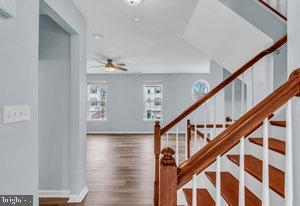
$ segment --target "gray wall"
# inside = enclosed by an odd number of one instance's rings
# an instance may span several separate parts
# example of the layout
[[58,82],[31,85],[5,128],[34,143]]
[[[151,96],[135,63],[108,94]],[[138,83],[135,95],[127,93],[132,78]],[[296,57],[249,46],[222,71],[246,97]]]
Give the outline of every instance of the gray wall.
[[70,190],[70,103],[70,91],[71,43],[71,39],[70,35],[51,19],[46,15],[40,15],[39,50],[39,141],[39,190]]
[[[71,102],[72,116],[71,120],[70,165],[70,189],[72,195],[79,195],[86,185],[85,178],[85,159],[86,105],[86,77],[85,73],[86,59],[86,20],[75,6],[71,0],[16,0],[17,8],[17,17],[14,19],[4,20],[0,19],[0,61],[1,65],[0,86],[0,105],[29,105],[31,108],[31,119],[30,121],[5,125],[0,120],[0,160],[1,164],[0,173],[0,194],[34,194],[34,205],[38,205],[39,175],[39,168],[38,159],[39,155],[38,122],[38,55],[39,25],[39,1],[42,5],[45,13],[51,14],[51,18],[59,22],[62,27],[72,34],[71,41],[71,77]],[[2,109],[0,109],[0,117],[2,120]]]
[[72,1],[68,0],[41,0],[41,10],[48,15],[71,35],[71,89],[70,93],[71,99],[71,120],[70,124],[71,129],[70,138],[70,197],[71,201],[77,201],[80,199],[80,195],[86,187],[86,174],[85,176],[86,158],[85,144],[86,138],[86,68],[86,39],[87,25],[86,20],[84,17]]
[[[238,14],[250,23],[272,38],[275,42],[276,41],[287,33],[287,27],[285,22],[276,17],[276,15],[272,13],[269,9],[263,8],[265,7],[258,2],[254,2],[257,0],[244,0],[240,1],[234,0],[219,0]],[[274,89],[278,88],[286,80],[287,76],[286,68],[287,70],[287,48],[285,44],[280,50],[280,54],[274,54],[274,71],[273,75],[274,75],[273,83]]]
[[29,105],[31,108],[31,120],[26,122],[16,123],[5,125],[2,124],[2,109],[0,109],[0,160],[1,164],[0,171],[0,194],[23,194],[34,195],[34,205],[38,205],[38,115],[37,111],[38,99],[38,37],[39,15],[39,1],[35,0],[16,0],[17,8],[17,18],[6,20],[0,19],[0,100],[0,107],[7,105]]
[[[240,79],[236,79],[234,82],[234,119],[237,120],[242,115],[241,111],[242,93],[242,82]],[[233,118],[232,115],[232,84],[229,84],[229,85],[225,87],[225,115],[230,117]],[[247,87],[247,86],[248,85],[244,84],[244,109],[248,109],[246,107]],[[231,73],[224,69],[223,71],[224,77],[224,79],[228,78],[231,74]]]
[[[288,71],[289,75],[294,69],[300,68],[300,49],[299,51],[300,45],[300,26],[299,22],[300,16],[299,9],[300,11],[300,1],[293,0],[295,1],[288,1],[288,32],[289,36],[288,37],[289,41],[288,48]],[[292,134],[293,136],[293,169],[294,205],[300,205],[300,195],[299,197],[300,189],[300,179],[298,174],[300,173],[300,152],[299,148],[300,144],[300,129],[299,125],[300,121],[300,97],[294,97],[292,104],[292,118],[293,122],[292,126],[293,130]]]
[[[148,81],[157,81],[163,83],[163,118],[162,125],[164,125],[193,103],[191,95],[191,87],[196,80],[201,79],[207,80],[212,88],[222,81],[223,77],[223,69],[215,67],[216,68],[212,68],[210,74],[112,74],[92,75],[88,75],[88,80],[103,80],[107,81],[108,87],[108,110],[108,121],[88,121],[87,126],[87,132],[153,132],[153,122],[149,121],[143,121],[143,82]],[[190,116],[191,120],[194,120],[194,116]],[[182,124],[186,124],[185,120]],[[184,130],[182,126],[180,130]]]

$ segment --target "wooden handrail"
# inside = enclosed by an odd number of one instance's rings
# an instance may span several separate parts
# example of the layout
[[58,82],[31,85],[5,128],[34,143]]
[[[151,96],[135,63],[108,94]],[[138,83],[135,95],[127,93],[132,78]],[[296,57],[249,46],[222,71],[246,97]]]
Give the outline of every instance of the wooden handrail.
[[182,187],[185,184],[191,179],[194,174],[198,174],[204,170],[215,161],[218,156],[223,154],[231,149],[235,145],[239,142],[240,138],[244,137],[260,125],[263,120],[271,115],[279,108],[292,98],[300,94],[300,69],[296,69],[290,77],[290,79],[248,112],[235,122],[226,130],[225,130],[220,134],[213,140],[199,151],[184,162],[178,167],[178,188]]
[[287,21],[287,17],[283,14],[277,10],[271,5],[267,2],[263,0],[257,0],[273,12],[283,19],[283,20]]
[[[216,125],[212,124],[208,124],[204,125],[205,124],[198,124],[200,125],[196,125],[197,128],[223,128],[224,126],[223,124],[214,124]],[[195,129],[195,125],[191,124],[190,126],[192,130],[196,130]],[[226,124],[225,127],[227,127],[226,128],[230,126],[232,124]]]
[[181,121],[200,106],[203,104],[212,97],[229,84],[250,68],[256,63],[267,55],[272,53],[275,51],[287,42],[287,35],[285,35],[273,45],[270,47],[264,50],[257,55],[245,64],[230,76],[218,85],[215,87],[208,93],[203,97],[189,107],[182,113],[179,115],[165,126],[162,128],[160,134],[162,135],[164,134]]

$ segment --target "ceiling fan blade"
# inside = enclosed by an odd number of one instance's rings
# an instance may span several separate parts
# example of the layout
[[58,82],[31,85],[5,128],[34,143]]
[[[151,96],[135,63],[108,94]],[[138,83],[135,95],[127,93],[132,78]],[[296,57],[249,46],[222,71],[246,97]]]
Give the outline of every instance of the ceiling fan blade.
[[107,62],[101,61],[96,61],[98,62],[105,65],[107,64]]
[[104,67],[100,66],[90,66],[90,68],[99,68],[104,69]]
[[121,67],[115,67],[115,69],[122,71],[128,71],[128,69]]
[[119,66],[120,67],[126,67],[126,64],[122,63],[116,63],[115,65]]

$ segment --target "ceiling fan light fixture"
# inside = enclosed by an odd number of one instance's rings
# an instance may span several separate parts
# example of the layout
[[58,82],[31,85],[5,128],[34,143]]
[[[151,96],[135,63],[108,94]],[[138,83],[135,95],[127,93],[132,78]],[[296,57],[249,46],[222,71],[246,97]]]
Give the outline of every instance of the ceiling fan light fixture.
[[108,72],[114,72],[115,70],[115,68],[111,66],[107,66],[106,68],[105,66],[105,71]]
[[104,35],[102,34],[93,34],[94,39],[99,40],[99,39],[103,39],[104,37]]
[[133,6],[131,7],[138,6],[140,3],[141,5],[142,0],[124,0],[124,2],[129,6]]

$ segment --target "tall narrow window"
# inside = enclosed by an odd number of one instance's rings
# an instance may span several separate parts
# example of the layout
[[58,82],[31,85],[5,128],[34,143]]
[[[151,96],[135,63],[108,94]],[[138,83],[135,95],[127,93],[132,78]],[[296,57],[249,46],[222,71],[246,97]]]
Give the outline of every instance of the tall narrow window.
[[160,83],[144,83],[143,87],[144,99],[144,120],[162,120],[163,117],[162,112],[162,96],[163,98],[162,89],[162,84]]
[[88,115],[87,119],[90,120],[107,120],[107,83],[103,81],[99,82],[89,82],[87,88],[87,94],[88,99],[87,106],[87,115]]

